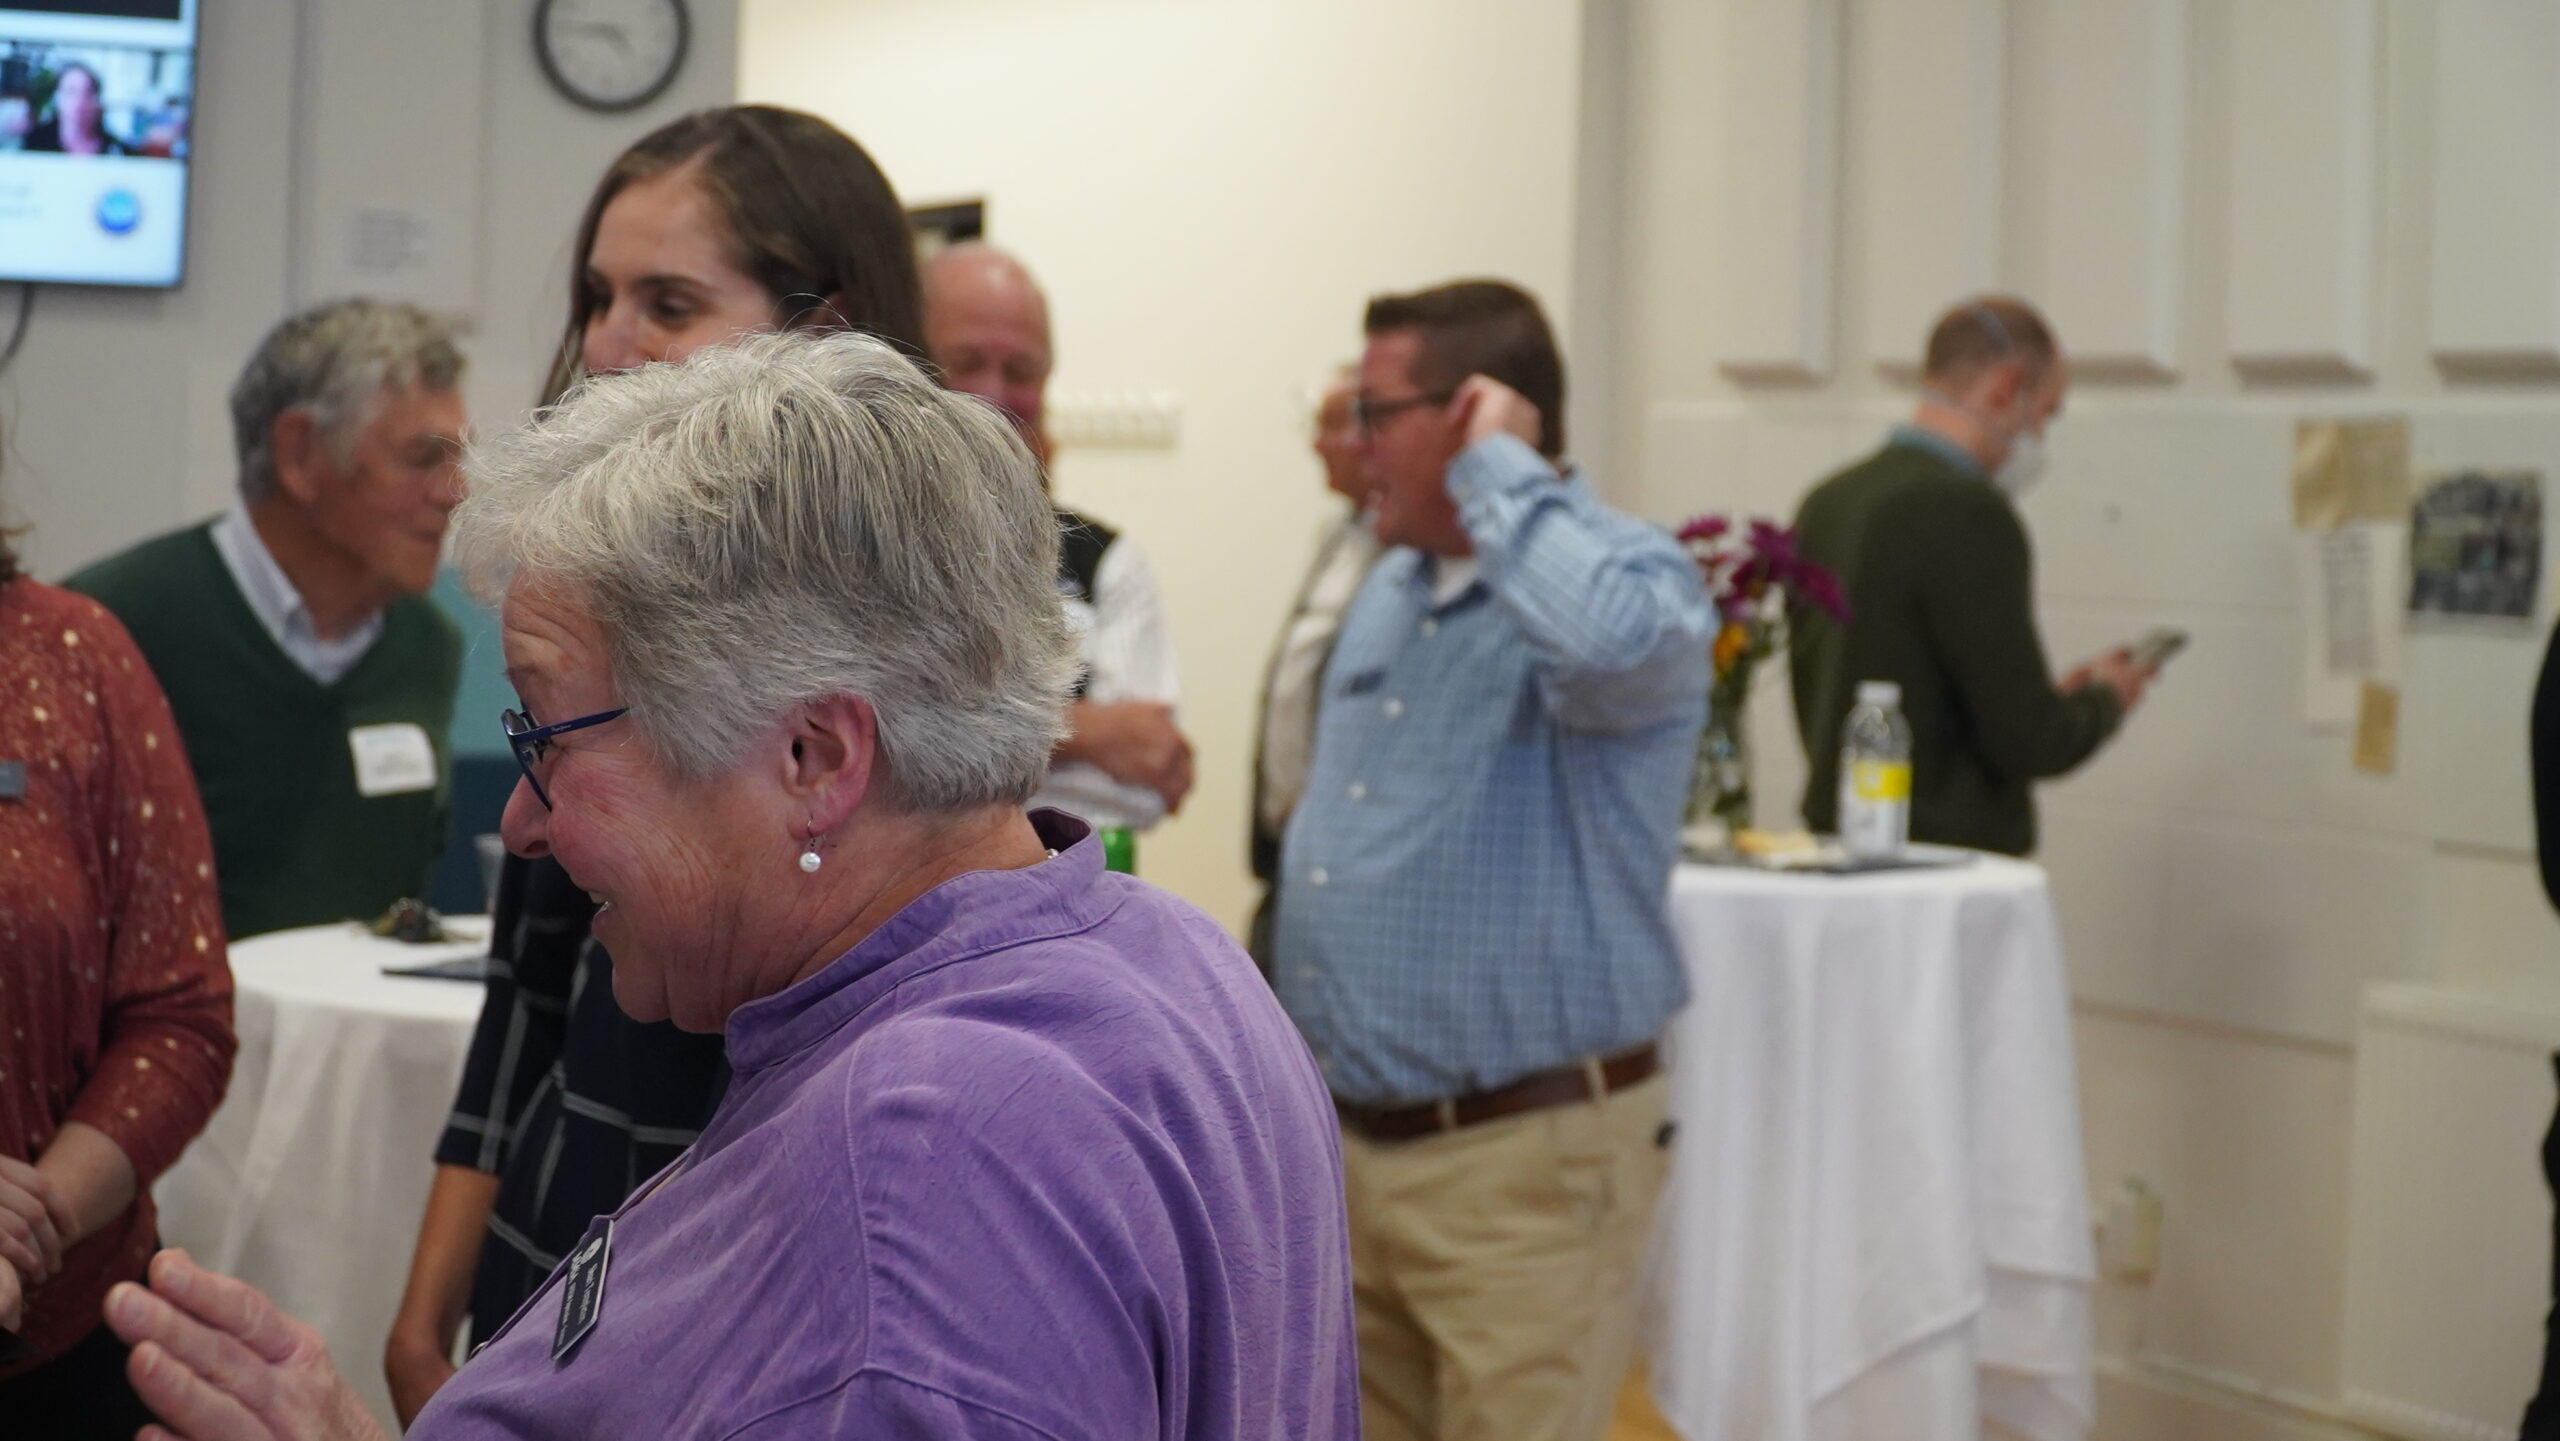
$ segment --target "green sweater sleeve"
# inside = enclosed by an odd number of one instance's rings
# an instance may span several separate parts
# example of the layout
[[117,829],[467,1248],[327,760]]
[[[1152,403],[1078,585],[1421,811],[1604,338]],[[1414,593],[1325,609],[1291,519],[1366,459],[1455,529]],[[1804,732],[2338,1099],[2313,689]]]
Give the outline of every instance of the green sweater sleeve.
[[1928,515],[1918,552],[1929,557],[1933,584],[1923,608],[1931,640],[1951,675],[1955,701],[1971,720],[1982,758],[2000,773],[2021,781],[2061,775],[2087,759],[2112,735],[2123,715],[2114,692],[2100,685],[2068,693],[2057,690],[2034,623],[2032,561],[2025,530],[2006,497],[1984,484]]

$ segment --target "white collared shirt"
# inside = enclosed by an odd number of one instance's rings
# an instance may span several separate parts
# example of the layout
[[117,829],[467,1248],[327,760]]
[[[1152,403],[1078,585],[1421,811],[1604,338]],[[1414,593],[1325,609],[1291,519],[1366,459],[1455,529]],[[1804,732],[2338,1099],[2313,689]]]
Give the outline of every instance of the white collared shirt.
[[1469,555],[1464,557],[1434,556],[1431,604],[1435,609],[1447,606],[1476,582],[1480,573],[1480,563],[1477,557]]
[[239,589],[264,628],[293,662],[322,685],[332,685],[353,668],[380,638],[385,624],[379,611],[339,638],[327,639],[318,636],[307,604],[265,545],[244,507],[235,506],[212,525],[209,535]]
[[[1149,701],[1172,705],[1179,701],[1178,671],[1172,639],[1153,571],[1142,550],[1124,533],[1105,548],[1095,570],[1091,602],[1066,601],[1068,616],[1088,678],[1081,699],[1097,703]],[[1151,787],[1116,780],[1094,763],[1079,761],[1055,765],[1027,808],[1056,807],[1078,815],[1097,827],[1124,827],[1138,832],[1150,829],[1167,815],[1163,797]]]

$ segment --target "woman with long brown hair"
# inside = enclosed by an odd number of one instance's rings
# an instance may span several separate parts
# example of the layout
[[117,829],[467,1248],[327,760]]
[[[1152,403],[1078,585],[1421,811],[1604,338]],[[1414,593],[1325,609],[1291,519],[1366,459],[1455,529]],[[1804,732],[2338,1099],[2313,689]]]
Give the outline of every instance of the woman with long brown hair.
[[[713,1112],[728,1079],[721,1037],[629,1020],[612,1000],[612,957],[588,934],[596,905],[553,861],[509,858],[501,875],[487,999],[439,1161],[407,1289],[384,1355],[394,1404],[405,1424],[453,1372],[452,1349],[466,1313],[476,1338],[493,1334],[578,1241],[593,1216],[612,1212],[634,1188],[679,1155]],[[848,328],[878,335],[913,357],[922,353],[921,295],[909,226],[892,186],[861,146],[820,118],[771,106],[735,106],[690,113],[636,142],[605,171],[579,222],[567,320],[544,389],[548,405],[584,378],[672,360],[761,331]]]

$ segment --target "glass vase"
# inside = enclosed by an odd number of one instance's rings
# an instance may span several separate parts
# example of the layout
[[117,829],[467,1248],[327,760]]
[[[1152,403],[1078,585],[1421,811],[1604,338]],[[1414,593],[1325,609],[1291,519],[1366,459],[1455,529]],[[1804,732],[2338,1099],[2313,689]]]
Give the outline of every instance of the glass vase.
[[1744,709],[1740,704],[1716,704],[1699,735],[1686,816],[1688,836],[1720,845],[1730,844],[1732,837],[1752,824],[1750,757]]

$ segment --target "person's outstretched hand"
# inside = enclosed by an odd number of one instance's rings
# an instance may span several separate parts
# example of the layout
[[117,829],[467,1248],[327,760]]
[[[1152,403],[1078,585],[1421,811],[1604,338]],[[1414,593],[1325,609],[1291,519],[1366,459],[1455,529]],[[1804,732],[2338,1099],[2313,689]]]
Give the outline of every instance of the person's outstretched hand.
[[104,1308],[106,1322],[133,1349],[127,1372],[139,1395],[162,1420],[139,1433],[140,1441],[388,1441],[335,1367],[314,1330],[280,1310],[253,1286],[200,1268],[180,1250],[160,1251],[149,1267],[149,1287],[124,1283],[110,1290]]

